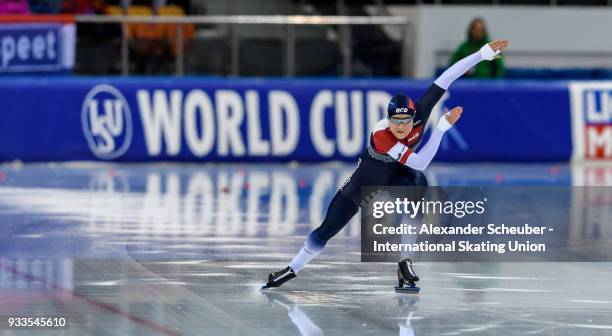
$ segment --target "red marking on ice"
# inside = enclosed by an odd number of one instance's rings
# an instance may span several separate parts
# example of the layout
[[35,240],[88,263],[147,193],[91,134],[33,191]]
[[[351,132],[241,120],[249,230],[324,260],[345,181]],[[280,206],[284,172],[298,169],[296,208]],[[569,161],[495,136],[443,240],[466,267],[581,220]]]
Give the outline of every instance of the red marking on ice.
[[551,166],[549,172],[550,175],[552,176],[556,176],[558,175],[560,170],[558,166]]
[[226,186],[225,186],[221,188],[221,190],[223,193],[227,193],[229,192],[229,188]]
[[4,172],[0,172],[0,182],[4,182],[6,179],[6,174]]
[[306,180],[302,178],[302,179],[299,180],[299,188],[305,188],[307,184]]
[[505,176],[500,174],[497,174],[495,177],[495,179],[496,183],[500,184],[500,183],[504,182],[505,178]]
[[109,169],[108,175],[113,177],[116,176],[117,176],[117,172],[113,169],[111,169],[110,171]]

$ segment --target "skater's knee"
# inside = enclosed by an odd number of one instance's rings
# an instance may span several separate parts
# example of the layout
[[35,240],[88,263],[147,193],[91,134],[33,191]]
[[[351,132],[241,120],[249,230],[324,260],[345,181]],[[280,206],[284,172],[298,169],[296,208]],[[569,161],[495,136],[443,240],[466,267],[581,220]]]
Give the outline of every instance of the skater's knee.
[[417,171],[416,174],[415,182],[416,186],[422,186],[426,187],[428,186],[428,182],[427,178],[423,172]]

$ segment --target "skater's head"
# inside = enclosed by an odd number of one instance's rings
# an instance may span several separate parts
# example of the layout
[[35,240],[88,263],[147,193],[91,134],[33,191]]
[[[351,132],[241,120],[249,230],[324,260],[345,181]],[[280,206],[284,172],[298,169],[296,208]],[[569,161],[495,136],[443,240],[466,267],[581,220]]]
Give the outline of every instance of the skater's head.
[[403,139],[409,134],[413,127],[413,119],[416,113],[415,107],[413,102],[409,97],[400,94],[396,94],[389,103],[387,110],[387,117],[389,121],[389,128],[395,137],[399,139]]

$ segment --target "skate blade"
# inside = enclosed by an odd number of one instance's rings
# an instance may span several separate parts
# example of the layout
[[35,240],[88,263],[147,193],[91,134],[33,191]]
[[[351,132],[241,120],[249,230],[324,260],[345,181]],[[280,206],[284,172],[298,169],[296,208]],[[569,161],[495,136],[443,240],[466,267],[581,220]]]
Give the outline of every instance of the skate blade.
[[266,290],[272,288],[269,284],[265,283],[267,284],[265,284],[259,289],[263,291],[264,290]]
[[395,291],[399,293],[414,294],[418,294],[420,290],[420,288],[418,287],[400,287],[396,286],[395,289]]

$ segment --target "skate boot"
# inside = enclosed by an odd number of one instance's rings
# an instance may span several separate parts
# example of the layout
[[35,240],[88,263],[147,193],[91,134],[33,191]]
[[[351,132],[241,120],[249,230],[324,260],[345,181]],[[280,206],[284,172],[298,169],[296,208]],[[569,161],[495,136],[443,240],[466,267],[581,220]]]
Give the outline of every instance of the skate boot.
[[415,294],[419,293],[420,289],[418,286],[417,288],[415,282],[419,281],[419,278],[414,271],[412,265],[412,261],[408,258],[406,258],[401,260],[398,264],[398,279],[399,285],[395,288],[397,292],[413,293]]
[[295,273],[291,267],[287,266],[286,268],[278,272],[270,273],[268,277],[268,282],[260,289],[266,289],[275,287],[279,287],[286,282],[296,277]]

